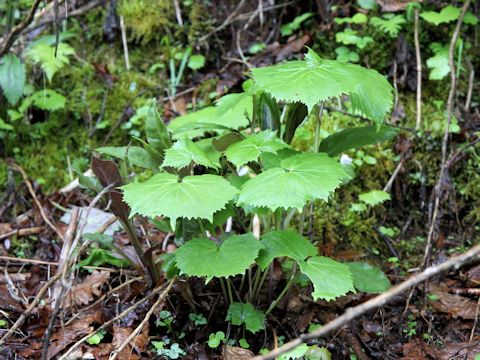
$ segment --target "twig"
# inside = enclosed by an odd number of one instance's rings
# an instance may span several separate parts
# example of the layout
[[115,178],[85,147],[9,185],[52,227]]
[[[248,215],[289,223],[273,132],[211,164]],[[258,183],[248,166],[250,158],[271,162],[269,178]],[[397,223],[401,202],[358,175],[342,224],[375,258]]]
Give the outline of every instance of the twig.
[[3,45],[0,49],[0,58],[7,53],[14,42],[17,36],[33,21],[35,13],[40,4],[43,0],[35,0],[30,9],[28,16],[21,22],[12,29],[7,35],[3,43]]
[[468,251],[460,255],[453,257],[441,264],[427,268],[422,272],[414,275],[405,281],[393,287],[386,292],[366,302],[346,310],[344,314],[320,328],[310,333],[304,334],[297,338],[285,344],[281,347],[265,355],[253,357],[253,360],[270,360],[295,348],[303,343],[325,336],[355,319],[370,311],[385,305],[396,297],[405,293],[408,289],[421,283],[452,268],[457,269],[478,257],[480,253],[480,245],[477,245]]
[[120,21],[121,35],[124,53],[125,63],[127,71],[128,70],[130,70],[129,53],[128,49],[128,45],[127,41],[125,24],[123,16],[120,16]]
[[222,30],[228,26],[232,21],[237,14],[240,9],[242,8],[245,3],[246,0],[241,0],[237,6],[230,14],[224,22],[219,26],[210,32],[203,36],[197,41],[202,42],[209,38],[209,37],[217,32]]
[[159,295],[158,299],[154,304],[149,310],[142,321],[130,335],[123,341],[121,345],[110,354],[109,360],[113,360],[117,358],[117,357],[122,351],[133,339],[135,337],[139,334],[142,329],[148,322],[150,318],[158,306],[164,301],[166,296],[171,288],[171,283],[168,288],[163,292]]
[[470,70],[468,87],[464,109],[465,111],[469,111],[469,107],[470,108],[473,91],[475,75],[475,71],[473,66],[470,60],[467,57],[466,62]]
[[40,290],[35,298],[25,311],[21,315],[19,318],[7,332],[3,336],[0,340],[0,346],[4,344],[9,337],[19,328],[30,315],[34,309],[38,304],[42,298],[45,293],[47,292],[48,288],[60,278],[62,274],[61,272],[57,272],[53,277],[48,280]]
[[402,157],[402,158],[395,169],[391,176],[389,180],[383,189],[384,192],[389,192],[392,186],[395,179],[403,166],[405,160],[406,159]]
[[56,262],[51,262],[33,259],[21,258],[14,257],[8,256],[0,256],[0,260],[17,262],[24,263],[29,263],[43,265],[54,266],[58,266],[58,263]]
[[33,235],[41,233],[44,229],[44,228],[45,227],[42,226],[38,227],[32,227],[28,228],[16,229],[0,235],[0,240],[2,240],[11,236],[17,236],[21,237],[26,236]]
[[28,190],[40,212],[43,219],[51,229],[55,231],[62,241],[63,241],[63,235],[55,226],[49,219],[45,213],[43,208],[39,201],[31,184],[25,172],[22,167],[17,164],[11,162],[10,166],[15,170],[21,173],[23,179],[27,186]]
[[175,11],[177,21],[178,25],[183,26],[183,21],[181,13],[181,11],[178,0],[173,0]]
[[476,310],[475,315],[474,323],[472,327],[469,339],[469,343],[471,343],[473,339],[476,327],[477,327],[478,320],[480,307],[480,297],[478,297]]
[[422,102],[421,104],[422,92],[422,67],[420,47],[419,38],[419,9],[415,7],[414,18],[414,37],[416,60],[417,82],[416,105],[416,130],[420,129],[421,125],[421,121],[422,117],[421,110]]
[[94,335],[100,331],[105,329],[118,320],[129,314],[129,313],[137,308],[141,305],[146,301],[153,297],[160,292],[164,293],[168,293],[172,286],[175,281],[175,279],[170,280],[170,281],[155,289],[149,294],[140,300],[135,303],[115,317],[108,321],[103,324],[90,334],[86,335],[69,348],[67,352],[61,356],[58,360],[64,360],[68,358],[71,353],[75,350],[89,338]]
[[450,90],[447,102],[447,122],[445,126],[441,152],[441,160],[440,171],[437,182],[433,190],[433,202],[434,202],[432,215],[430,221],[430,227],[428,232],[427,241],[423,261],[423,268],[427,267],[430,259],[430,254],[432,246],[432,241],[434,236],[437,220],[439,210],[440,200],[443,190],[443,182],[446,168],[447,154],[448,139],[453,110],[453,103],[456,91],[457,80],[454,61],[454,52],[457,40],[458,40],[460,29],[466,12],[469,7],[471,0],[467,0],[463,6],[459,17],[450,43],[449,52],[449,64],[451,76],[451,83]]

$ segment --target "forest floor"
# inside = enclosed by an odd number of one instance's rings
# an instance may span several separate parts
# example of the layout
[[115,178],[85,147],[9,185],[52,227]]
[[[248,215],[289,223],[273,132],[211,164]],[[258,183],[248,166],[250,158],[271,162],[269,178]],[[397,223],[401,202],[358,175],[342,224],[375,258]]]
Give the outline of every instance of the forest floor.
[[[80,15],[72,14],[72,33],[85,43],[66,37],[76,52],[75,59],[47,85],[70,98],[59,112],[32,109],[28,113],[31,129],[15,123],[15,133],[1,138],[0,148],[5,157],[0,164],[0,231],[0,359],[246,359],[276,348],[341,316],[346,310],[375,298],[378,294],[350,293],[331,302],[311,299],[311,286],[293,286],[267,318],[265,329],[254,335],[225,321],[228,307],[220,281],[179,277],[172,280],[162,273],[162,286],[152,287],[142,273],[109,252],[95,250],[88,241],[82,242],[82,233],[104,232],[112,236],[117,247],[130,254],[134,251],[128,235],[94,193],[78,184],[77,176],[89,170],[92,149],[109,144],[123,145],[143,131],[141,108],[150,97],[159,99],[164,122],[211,103],[226,92],[239,91],[249,68],[264,66],[302,56],[306,47],[321,48],[322,55],[334,57],[339,23],[333,20],[364,12],[355,1],[338,1],[327,20],[321,5],[329,1],[282,3],[275,9],[265,1],[264,18],[259,18],[258,1],[249,1],[237,10],[235,2],[207,2],[204,8],[182,4],[191,10],[181,33],[178,14],[169,8],[172,25],[162,24],[165,35],[160,39],[146,14],[144,31],[134,16],[124,9],[125,19],[134,21],[129,38],[131,70],[126,70],[120,29],[109,23],[110,7],[98,1],[79,1]],[[480,122],[478,80],[472,81],[475,90],[470,107],[464,106],[469,90],[469,69],[459,72],[454,108],[455,126],[444,143],[445,110],[450,88],[450,75],[434,82],[424,73],[423,114],[424,131],[415,131],[416,79],[413,31],[408,24],[396,38],[370,33],[372,28],[357,30],[375,38],[376,45],[367,52],[358,49],[361,64],[383,72],[396,87],[396,106],[387,122],[401,130],[394,140],[347,153],[356,165],[357,178],[337,192],[330,204],[316,204],[307,236],[313,239],[320,254],[341,261],[366,260],[383,270],[394,287],[430,266],[435,266],[479,244],[480,194],[479,140]],[[329,350],[307,359],[480,359],[480,259],[476,258],[463,266],[440,274],[392,298],[385,305],[360,316],[325,336],[307,343]],[[187,73],[172,96],[164,53],[186,47],[175,43],[176,35],[187,42],[198,40],[192,51],[206,55],[206,65]],[[149,247],[156,256],[176,249],[175,234],[161,229],[147,219],[139,218],[134,226],[145,248]],[[270,303],[286,282],[279,263],[275,263],[260,293],[260,302]],[[350,210],[359,194],[385,188],[391,199],[360,213]],[[333,110],[326,112],[323,127],[327,134],[350,125],[362,124],[363,119]],[[312,124],[306,124],[296,135],[294,144],[302,149],[312,138]],[[452,31],[453,21],[450,29],[422,33],[423,48]],[[70,249],[80,244],[77,263],[70,263],[68,256]],[[405,14],[404,1],[387,2],[397,13]],[[292,25],[297,15],[312,13],[306,24]],[[32,84],[40,84],[46,79],[31,67]],[[478,63],[479,53],[475,49],[465,62]],[[289,36],[279,34],[285,24],[293,28]],[[39,35],[33,30],[23,37],[32,42]],[[446,165],[442,163],[442,146],[447,146]],[[432,247],[428,249],[427,238],[433,228]],[[216,20],[207,19],[217,4]],[[292,353],[277,359],[303,358]],[[438,217],[431,223],[432,213],[438,205]],[[88,225],[81,221],[89,213]],[[53,14],[46,10],[45,20]],[[443,179],[438,180],[443,165]]]

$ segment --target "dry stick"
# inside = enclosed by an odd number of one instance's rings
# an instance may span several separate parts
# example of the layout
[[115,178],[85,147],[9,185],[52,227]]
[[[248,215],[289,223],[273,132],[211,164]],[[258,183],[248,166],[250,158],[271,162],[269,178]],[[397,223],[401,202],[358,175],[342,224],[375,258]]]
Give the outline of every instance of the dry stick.
[[28,190],[40,212],[43,219],[51,229],[55,231],[62,241],[63,241],[63,235],[55,226],[49,219],[45,213],[43,208],[38,199],[36,196],[35,192],[25,172],[22,167],[21,168],[18,164],[12,163],[11,166],[13,169],[21,173],[23,179],[27,186]]
[[147,323],[157,307],[163,302],[171,287],[173,283],[172,281],[169,286],[159,295],[158,299],[154,304],[149,310],[142,321],[130,335],[123,341],[121,345],[110,354],[109,360],[113,360],[117,358],[117,357],[122,351],[133,339],[133,338],[137,336],[145,325]]
[[181,13],[181,11],[178,0],[173,0],[175,11],[177,21],[178,25],[183,26],[183,21]]
[[74,344],[66,353],[61,356],[58,360],[64,360],[68,358],[70,354],[89,338],[94,335],[110,326],[111,324],[127,315],[132,311],[136,309],[146,301],[153,297],[157,294],[161,292],[166,294],[171,288],[175,280],[175,279],[170,280],[170,281],[155,289],[149,294],[145,297],[138,301],[128,308],[112,319],[106,322],[90,334],[86,335]]
[[18,262],[23,263],[27,263],[43,265],[54,266],[58,266],[58,263],[56,262],[51,262],[33,259],[19,258],[8,256],[0,256],[0,260]]
[[405,158],[402,157],[402,158],[395,169],[391,176],[389,180],[383,189],[384,192],[389,192],[392,186],[395,179],[403,166],[404,162],[405,162]]
[[417,83],[416,104],[416,130],[420,129],[421,125],[421,118],[422,120],[421,109],[422,104],[421,102],[422,94],[421,96],[422,88],[422,68],[420,47],[419,38],[419,9],[416,7],[414,15],[414,38],[416,58]]
[[18,229],[13,230],[4,234],[0,235],[0,240],[2,240],[11,236],[17,236],[21,237],[26,236],[33,235],[41,233],[44,229],[44,228],[45,227],[42,226],[38,227],[34,227]]
[[126,68],[126,70],[130,70],[129,54],[128,47],[126,32],[125,22],[124,21],[124,17],[122,16],[120,16],[120,21],[121,35],[124,53],[125,62]]
[[449,64],[451,76],[451,85],[447,103],[447,122],[445,126],[441,152],[441,160],[440,171],[437,182],[433,190],[434,202],[433,212],[430,221],[430,227],[428,233],[422,268],[426,268],[430,259],[430,255],[432,246],[432,241],[434,236],[439,209],[440,201],[443,185],[443,181],[446,168],[448,139],[453,110],[453,103],[455,95],[457,82],[454,60],[454,53],[457,40],[459,36],[460,29],[466,12],[469,7],[471,0],[467,0],[463,6],[459,17],[450,43],[449,52]]
[[252,360],[267,360],[272,359],[291,350],[305,342],[321,337],[325,336],[355,319],[370,311],[385,305],[397,296],[402,295],[409,289],[441,273],[453,268],[457,269],[478,257],[480,253],[480,245],[477,245],[468,251],[460,255],[453,257],[441,264],[427,268],[422,272],[414,275],[405,281],[395,286],[388,291],[366,302],[352,308],[347,309],[344,314],[320,328],[310,333],[304,334],[297,338],[285,344],[281,347],[263,356],[256,356]]
[[245,3],[246,0],[241,0],[235,9],[234,9],[223,23],[212,31],[208,33],[202,37],[197,41],[202,42],[209,38],[212,35],[217,32],[222,30],[228,26],[232,21],[237,14],[240,9],[242,8]]
[[6,37],[2,47],[0,49],[0,58],[7,53],[14,42],[17,36],[33,21],[35,13],[42,0],[35,0],[32,6],[26,19],[25,19],[11,30]]
[[19,328],[30,315],[31,313],[38,304],[42,298],[45,293],[47,292],[48,288],[60,278],[62,274],[61,272],[57,272],[53,277],[48,280],[40,290],[37,295],[33,301],[9,330],[3,336],[0,340],[0,346],[4,344],[7,339]]
[[464,108],[465,111],[469,111],[470,106],[473,92],[474,81],[475,75],[475,71],[473,66],[470,60],[467,57],[466,62],[467,64],[470,69],[469,80],[468,89],[465,103]]

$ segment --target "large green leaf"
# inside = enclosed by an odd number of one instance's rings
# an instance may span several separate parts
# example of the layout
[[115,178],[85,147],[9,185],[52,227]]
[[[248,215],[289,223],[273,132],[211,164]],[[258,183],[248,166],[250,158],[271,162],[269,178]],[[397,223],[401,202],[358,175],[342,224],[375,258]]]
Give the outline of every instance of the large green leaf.
[[150,217],[161,216],[166,216],[170,218],[171,226],[174,230],[176,222],[176,219],[181,217],[190,218],[199,218],[206,219],[212,222],[214,213],[223,208],[237,194],[238,190],[222,177],[214,175],[187,176],[181,179],[172,174],[161,173],[154,176],[144,183],[134,183],[123,186],[122,188],[124,192],[123,198],[128,203],[132,210],[132,214],[139,214]]
[[314,291],[312,295],[315,301],[320,298],[328,301],[333,300],[337,297],[344,295],[350,291],[355,292],[355,289],[353,285],[353,277],[349,267],[345,265],[327,257],[316,256],[304,261],[298,261],[301,272],[305,274],[312,282],[314,286]]
[[[219,168],[218,159],[221,154],[212,147],[210,150],[210,154],[191,140],[187,138],[183,138],[176,141],[173,146],[165,151],[165,159],[161,166],[163,167],[170,166],[179,169],[183,168],[189,165],[191,162],[211,168]],[[209,155],[213,155],[214,151],[217,156],[216,162],[213,162]]]
[[391,198],[389,193],[381,190],[373,190],[368,192],[360,194],[359,196],[359,200],[371,206],[375,206],[389,200]]
[[326,152],[331,156],[339,155],[348,150],[358,148],[366,145],[370,145],[389,140],[393,138],[398,132],[396,128],[384,125],[379,128],[375,126],[370,126],[349,128],[329,136],[320,142],[319,151],[322,152]]
[[94,149],[99,153],[115,157],[115,158],[122,159],[128,158],[128,160],[132,165],[140,167],[154,170],[158,170],[159,165],[151,155],[144,149],[140,147],[136,146],[124,146],[120,147],[102,147]]
[[245,204],[258,207],[266,207],[274,211],[278,208],[293,208],[302,209],[307,201],[319,199],[327,200],[330,194],[345,180],[350,179],[350,176],[338,162],[323,153],[302,153],[282,160],[279,167],[267,170],[250,180],[243,186],[238,201],[239,206]]
[[261,247],[260,242],[250,233],[242,235],[235,235],[228,238],[220,245],[209,239],[193,239],[187,242],[176,250],[175,254],[177,265],[181,273],[192,276],[207,277],[207,281],[214,277],[228,277],[244,273],[255,260]]
[[296,231],[290,230],[285,230],[283,231],[272,231],[267,233],[261,237],[261,242],[263,246],[256,261],[264,270],[274,258],[285,256],[300,261],[305,261],[308,257],[317,255],[317,249],[305,238],[299,235]]
[[25,83],[25,67],[18,57],[12,54],[8,54],[1,59],[0,70],[0,86],[7,100],[11,105],[15,105],[22,96]]
[[393,89],[386,79],[376,71],[363,68],[353,64],[347,64],[332,60],[322,59],[310,49],[303,61],[291,61],[274,66],[252,69],[252,75],[258,87],[268,92],[278,100],[290,102],[301,102],[307,105],[309,111],[318,103],[344,94],[349,95],[354,109],[380,123],[393,105]]
[[275,131],[266,130],[249,136],[245,139],[239,142],[237,142],[229,146],[225,152],[225,155],[229,161],[233,163],[237,168],[249,162],[257,160],[262,153],[275,153],[279,150],[289,146],[278,138]]
[[239,326],[245,324],[246,329],[253,333],[255,333],[265,328],[265,316],[263,312],[257,309],[250,303],[245,303],[235,302],[229,305],[227,314],[226,321],[230,321],[232,325]]
[[36,92],[31,95],[23,101],[19,109],[23,112],[27,109],[32,105],[36,106],[40,109],[47,111],[53,111],[65,108],[66,99],[63,95],[53,90],[48,89],[44,89]]
[[390,281],[381,270],[366,263],[360,262],[351,262],[345,264],[350,268],[351,274],[352,272],[354,286],[357,290],[369,293],[380,293],[385,291],[389,289],[390,285]]
[[[175,138],[186,136],[190,138],[197,137],[203,135],[207,130],[203,124],[217,125],[219,130],[230,128],[236,130],[248,126],[251,116],[253,107],[252,96],[243,96],[240,98],[230,98],[231,96],[240,94],[227,95],[220,99],[218,107],[210,106],[197,111],[178,117],[171,121],[168,127]],[[195,128],[195,124],[201,124],[200,128]],[[223,98],[225,102],[228,106],[224,105]]]

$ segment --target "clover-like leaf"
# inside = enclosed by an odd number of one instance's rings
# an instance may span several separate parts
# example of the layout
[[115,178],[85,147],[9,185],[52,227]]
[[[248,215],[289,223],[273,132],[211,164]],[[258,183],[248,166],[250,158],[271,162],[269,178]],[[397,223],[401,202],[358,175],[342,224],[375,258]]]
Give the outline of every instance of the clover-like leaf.
[[[201,147],[198,144],[187,138],[183,138],[176,141],[173,146],[165,151],[165,159],[161,166],[164,167],[170,166],[179,169],[186,167],[192,162],[210,168],[219,168],[218,159],[221,153],[212,148],[210,154]],[[214,151],[217,155],[217,159],[215,163],[210,157]]]
[[283,231],[272,231],[267,233],[261,237],[261,242],[263,246],[256,261],[260,265],[262,269],[266,269],[266,268],[274,258],[285,256],[300,261],[305,261],[308,257],[317,255],[317,249],[305,238],[299,235],[296,231],[290,230],[285,230]]
[[133,183],[123,186],[123,198],[131,208],[132,214],[139,214],[150,217],[161,216],[166,216],[170,218],[171,226],[174,230],[176,222],[176,219],[181,217],[206,219],[212,222],[214,213],[223,208],[237,194],[238,190],[222,177],[210,174],[194,176],[187,176],[181,179],[172,174],[161,173],[154,176],[145,182],[141,183]]
[[192,276],[207,277],[207,282],[214,277],[228,277],[244,273],[255,260],[261,247],[260,242],[250,233],[246,234],[230,236],[221,245],[217,245],[214,241],[207,239],[192,239],[181,246],[175,251],[176,263],[181,273]]
[[245,204],[258,207],[266,207],[274,211],[278,208],[293,208],[302,209],[307,201],[319,199],[327,200],[331,193],[344,181],[351,178],[342,165],[324,153],[304,153],[289,157],[281,161],[279,167],[269,169],[247,182],[242,188],[238,201],[239,205]]
[[369,293],[380,293],[385,291],[389,289],[390,285],[390,281],[381,270],[366,263],[360,262],[351,262],[345,264],[350,268],[351,274],[352,272],[354,286],[357,290]]
[[255,333],[265,328],[265,316],[263,312],[257,309],[250,303],[245,303],[235,302],[229,306],[227,314],[226,321],[230,321],[232,325],[239,326],[245,324],[246,329],[253,333]]
[[370,145],[389,140],[395,136],[398,132],[396,128],[384,125],[379,128],[372,126],[348,128],[325,138],[320,144],[319,151],[322,152],[326,152],[331,156],[339,155],[347,150],[361,147],[366,145]]
[[353,285],[353,277],[349,267],[332,259],[327,257],[316,256],[310,258],[306,261],[298,261],[301,272],[305,274],[312,282],[314,286],[314,290],[312,294],[314,300],[323,299],[328,301],[333,300],[337,297],[344,295],[350,291],[355,292],[355,289]]
[[251,135],[244,139],[229,146],[225,152],[225,155],[229,161],[233,163],[237,168],[249,162],[257,160],[262,153],[275,153],[279,150],[289,146],[278,138],[275,131],[266,130],[261,132]]
[[353,109],[380,123],[391,108],[393,101],[393,89],[386,79],[376,71],[363,68],[359,65],[347,64],[333,60],[322,59],[310,49],[303,61],[291,61],[281,64],[267,67],[252,69],[252,75],[258,87],[268,92],[279,101],[295,102],[299,101],[307,105],[309,111],[318,103],[344,94],[349,95]]

